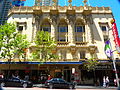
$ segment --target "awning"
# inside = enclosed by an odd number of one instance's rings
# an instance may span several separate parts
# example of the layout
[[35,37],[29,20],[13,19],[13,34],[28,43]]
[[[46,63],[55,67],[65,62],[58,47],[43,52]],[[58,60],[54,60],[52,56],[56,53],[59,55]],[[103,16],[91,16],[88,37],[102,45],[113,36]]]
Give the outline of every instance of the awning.
[[72,62],[67,62],[63,61],[65,62],[0,62],[0,64],[82,64],[82,61],[76,62],[78,61],[74,62],[76,61]]

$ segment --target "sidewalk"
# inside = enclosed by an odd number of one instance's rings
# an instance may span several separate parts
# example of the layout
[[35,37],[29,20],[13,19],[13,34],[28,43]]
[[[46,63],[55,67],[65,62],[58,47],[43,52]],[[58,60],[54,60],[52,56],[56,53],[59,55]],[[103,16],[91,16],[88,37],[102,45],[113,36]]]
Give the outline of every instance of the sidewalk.
[[105,88],[101,86],[85,86],[77,85],[76,88],[85,89],[117,89],[117,87],[112,86]]
[[[106,88],[105,88],[102,86],[89,86],[77,85],[76,88],[81,89],[117,89],[117,87],[111,86],[110,86]],[[44,84],[34,84],[33,87],[44,87]]]

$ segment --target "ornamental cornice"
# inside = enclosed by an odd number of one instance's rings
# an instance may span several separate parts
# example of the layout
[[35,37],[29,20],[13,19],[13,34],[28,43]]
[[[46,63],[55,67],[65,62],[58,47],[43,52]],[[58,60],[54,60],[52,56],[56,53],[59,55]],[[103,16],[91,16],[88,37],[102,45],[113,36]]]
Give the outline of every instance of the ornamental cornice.
[[70,6],[72,7],[67,6],[61,7],[63,6],[58,6],[55,8],[52,6],[35,6],[31,7],[25,6],[21,6],[23,7],[14,7],[9,11],[8,16],[12,14],[37,14],[48,13],[52,14],[50,13],[55,14],[53,13],[58,14],[58,13],[61,14],[59,13],[72,14],[81,14],[86,15],[91,13],[92,14],[111,14],[112,12],[110,8],[108,7],[98,7],[84,6],[75,7],[77,6]]

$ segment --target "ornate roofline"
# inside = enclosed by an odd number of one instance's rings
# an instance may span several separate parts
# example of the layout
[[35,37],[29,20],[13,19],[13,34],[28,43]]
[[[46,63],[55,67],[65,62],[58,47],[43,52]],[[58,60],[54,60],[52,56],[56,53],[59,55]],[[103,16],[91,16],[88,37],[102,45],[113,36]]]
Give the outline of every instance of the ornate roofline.
[[112,12],[110,8],[111,7],[96,7],[86,6],[82,6],[76,7],[78,6],[71,6],[73,7],[69,6],[62,6],[64,7],[60,6],[55,7],[53,6],[36,6],[30,7],[26,6],[23,6],[19,7],[14,7],[9,11],[8,16],[10,16],[12,14],[34,14],[49,13],[56,13],[56,14],[60,13],[75,14],[75,13],[78,14],[76,13],[85,14],[111,14]]

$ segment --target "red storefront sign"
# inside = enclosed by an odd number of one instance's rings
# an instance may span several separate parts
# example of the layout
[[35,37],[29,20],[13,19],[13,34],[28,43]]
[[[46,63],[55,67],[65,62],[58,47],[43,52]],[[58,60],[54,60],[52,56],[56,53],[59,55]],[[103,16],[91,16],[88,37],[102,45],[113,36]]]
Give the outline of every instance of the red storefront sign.
[[[112,26],[112,30],[114,38],[114,41],[117,49],[118,49],[120,48],[120,41],[117,28],[114,18],[111,22]],[[120,50],[118,50],[118,51],[119,51]]]

